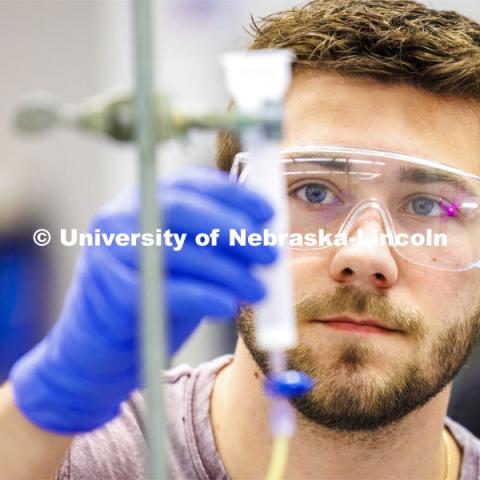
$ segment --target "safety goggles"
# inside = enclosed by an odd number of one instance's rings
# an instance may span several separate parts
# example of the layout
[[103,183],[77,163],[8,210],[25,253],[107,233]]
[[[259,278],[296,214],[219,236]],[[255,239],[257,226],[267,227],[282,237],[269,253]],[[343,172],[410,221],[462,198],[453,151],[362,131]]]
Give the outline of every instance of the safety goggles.
[[[367,245],[385,243],[405,259],[419,265],[440,270],[461,271],[480,266],[480,177],[450,166],[429,160],[391,152],[350,147],[308,145],[283,148],[279,152],[288,193],[290,247],[302,250],[322,249],[341,246],[346,242],[361,242]],[[250,153],[242,152],[235,156],[230,177],[241,183],[255,184],[253,169],[249,169]]]

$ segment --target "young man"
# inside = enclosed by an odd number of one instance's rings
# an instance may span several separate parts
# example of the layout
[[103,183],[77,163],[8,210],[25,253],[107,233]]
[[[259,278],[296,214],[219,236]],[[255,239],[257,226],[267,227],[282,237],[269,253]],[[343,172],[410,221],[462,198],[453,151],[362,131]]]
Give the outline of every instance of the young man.
[[[292,48],[296,55],[293,82],[286,99],[284,146],[293,149],[306,146],[318,153],[332,145],[368,159],[365,167],[350,165],[347,173],[376,173],[399,167],[381,184],[348,178],[348,194],[369,201],[368,208],[338,213],[339,226],[350,214],[352,231],[362,230],[369,235],[388,230],[389,221],[420,232],[426,222],[451,235],[455,250],[398,250],[386,245],[351,244],[322,250],[294,251],[291,255],[300,345],[289,354],[290,365],[311,375],[317,383],[311,393],[295,401],[299,427],[291,448],[286,479],[480,479],[480,442],[446,415],[451,382],[472,348],[480,327],[480,272],[471,265],[478,255],[475,196],[478,190],[480,135],[478,108],[480,93],[480,26],[455,13],[434,11],[408,0],[319,0],[297,9],[270,16],[255,26],[254,48]],[[137,392],[114,420],[119,402],[138,385],[135,374],[135,296],[127,293],[136,289],[136,263],[133,254],[116,251],[85,253],[64,312],[49,341],[17,364],[0,398],[0,466],[4,477],[33,478],[56,474],[59,479],[101,478],[130,479],[144,476],[142,421],[143,400]],[[261,387],[268,367],[255,342],[251,311],[244,307],[237,319],[239,338],[235,354],[194,368],[180,367],[166,373],[172,479],[256,479],[265,477],[272,445],[268,422],[268,403]],[[274,256],[269,249],[201,251],[188,245],[183,256],[167,253],[167,302],[173,334],[172,352],[204,316],[234,313],[239,301],[256,302],[264,293],[251,273],[252,265],[272,262]],[[258,231],[272,214],[256,195],[207,173],[194,180],[187,178],[163,187],[167,225],[175,231],[193,231],[242,226]],[[289,202],[348,204],[333,183],[307,181],[291,184]],[[106,209],[93,225],[108,231],[135,231],[134,206]],[[217,165],[228,171],[238,149],[232,137],[222,135]],[[329,223],[324,210],[296,207],[318,228]],[[471,201],[460,204],[474,213],[457,217],[458,203],[444,203],[451,191]],[[72,433],[89,431],[109,421],[102,428],[74,438],[50,432]],[[397,153],[421,159],[413,163]],[[295,226],[303,218],[296,209]],[[29,451],[19,448],[27,440]],[[399,194],[408,185],[408,195]]]

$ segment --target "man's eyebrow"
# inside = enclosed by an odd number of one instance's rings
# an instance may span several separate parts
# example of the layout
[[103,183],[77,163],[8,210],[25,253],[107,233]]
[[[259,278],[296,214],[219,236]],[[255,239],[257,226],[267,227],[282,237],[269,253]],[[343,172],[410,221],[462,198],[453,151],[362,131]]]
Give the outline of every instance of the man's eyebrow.
[[439,183],[444,183],[452,185],[459,189],[466,194],[472,196],[478,196],[478,192],[466,181],[453,174],[446,172],[435,172],[425,168],[408,166],[400,168],[400,181],[418,183],[418,184]]
[[351,168],[350,164],[351,160],[344,158],[340,158],[326,157],[321,155],[317,157],[311,154],[307,156],[302,156],[297,154],[297,155],[289,157],[284,157],[294,165],[297,163],[301,165],[305,165],[321,167],[328,170],[332,170],[338,172],[348,172]]

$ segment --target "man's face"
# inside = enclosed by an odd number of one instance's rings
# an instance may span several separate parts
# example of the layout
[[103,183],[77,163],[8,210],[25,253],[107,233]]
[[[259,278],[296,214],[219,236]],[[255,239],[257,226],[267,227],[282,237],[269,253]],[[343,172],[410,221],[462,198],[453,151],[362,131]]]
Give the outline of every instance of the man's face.
[[[307,372],[318,382],[311,393],[295,402],[299,411],[312,421],[339,430],[372,430],[392,423],[424,404],[449,384],[470,351],[477,333],[480,314],[480,270],[453,272],[428,269],[406,261],[387,246],[366,247],[351,245],[319,251],[291,251],[300,346],[289,353],[290,367]],[[408,86],[385,86],[369,80],[351,79],[304,69],[295,75],[286,103],[285,145],[342,145],[394,151],[438,161],[480,175],[480,124],[474,109],[465,101],[442,98]],[[252,313],[247,310],[239,317],[238,328],[244,342],[264,372],[268,372],[267,357],[255,347]],[[378,213],[365,211],[357,221],[356,228],[385,230]],[[345,315],[354,320],[373,320],[397,330],[358,328],[347,322],[326,322]]]

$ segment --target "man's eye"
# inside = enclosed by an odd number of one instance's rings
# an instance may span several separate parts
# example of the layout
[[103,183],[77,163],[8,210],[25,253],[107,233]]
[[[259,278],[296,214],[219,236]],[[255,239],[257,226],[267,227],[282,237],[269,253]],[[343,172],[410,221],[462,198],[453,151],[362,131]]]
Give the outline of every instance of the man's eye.
[[440,199],[436,199],[425,196],[419,196],[410,200],[407,205],[406,211],[411,214],[432,217],[438,217],[442,216],[455,217],[458,215],[454,205]]
[[316,204],[336,204],[340,203],[338,197],[333,193],[331,189],[326,186],[322,184],[316,183],[312,183],[303,186],[297,189],[294,193],[304,201],[309,203]]

